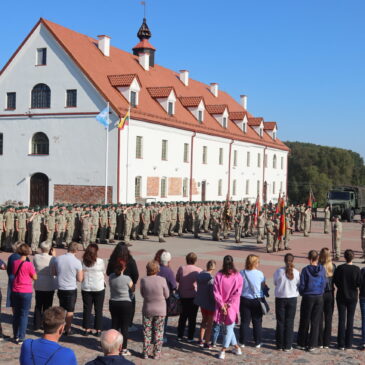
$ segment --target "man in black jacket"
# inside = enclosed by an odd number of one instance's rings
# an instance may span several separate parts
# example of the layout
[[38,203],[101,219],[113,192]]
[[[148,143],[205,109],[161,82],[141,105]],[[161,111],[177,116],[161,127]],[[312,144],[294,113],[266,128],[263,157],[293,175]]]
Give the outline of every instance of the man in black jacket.
[[99,356],[94,360],[87,363],[86,365],[134,365],[134,363],[130,361],[119,355],[122,350],[123,337],[120,332],[113,329],[106,331],[102,332],[100,340],[102,349],[104,353],[104,356]]

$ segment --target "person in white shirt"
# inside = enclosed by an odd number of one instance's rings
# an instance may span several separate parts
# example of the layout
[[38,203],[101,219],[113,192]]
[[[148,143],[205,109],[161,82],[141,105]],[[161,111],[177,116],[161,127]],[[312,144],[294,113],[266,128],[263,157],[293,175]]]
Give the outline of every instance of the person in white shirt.
[[275,287],[275,308],[277,324],[276,329],[276,341],[277,349],[287,352],[292,351],[293,336],[294,320],[296,312],[297,300],[299,293],[298,288],[300,280],[300,272],[294,268],[294,255],[287,253],[284,258],[285,266],[276,270],[274,274],[273,280]]
[[52,248],[50,243],[45,241],[40,244],[41,253],[34,256],[33,262],[38,278],[34,283],[35,297],[34,324],[34,330],[36,331],[40,329],[42,322],[42,317],[45,310],[52,306],[53,302],[54,293],[57,287],[56,277],[52,275],[50,266],[54,261],[56,254],[56,250]]
[[103,307],[105,296],[105,282],[104,278],[105,272],[105,268],[104,261],[100,258],[97,257],[98,249],[98,245],[94,243],[90,243],[86,249],[83,256],[82,267],[84,275],[84,279],[81,285],[83,304],[83,320],[84,336],[88,336],[92,331],[92,327],[91,323],[92,319],[92,309],[94,305],[95,319],[93,328],[96,330],[95,335],[99,337],[101,334],[102,327]]

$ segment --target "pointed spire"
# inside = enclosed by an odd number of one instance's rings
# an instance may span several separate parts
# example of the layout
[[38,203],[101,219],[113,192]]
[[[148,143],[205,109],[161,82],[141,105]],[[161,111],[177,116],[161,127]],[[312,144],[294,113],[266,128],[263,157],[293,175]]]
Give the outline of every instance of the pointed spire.
[[146,22],[146,18],[143,18],[143,22],[137,34],[137,37],[142,41],[143,39],[147,39],[151,38],[152,34]]

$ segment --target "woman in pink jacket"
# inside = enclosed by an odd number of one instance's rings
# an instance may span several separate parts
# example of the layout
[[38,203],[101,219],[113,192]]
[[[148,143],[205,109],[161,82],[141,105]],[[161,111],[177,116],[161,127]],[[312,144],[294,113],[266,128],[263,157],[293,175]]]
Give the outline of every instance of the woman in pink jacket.
[[222,349],[219,355],[219,359],[224,359],[226,350],[230,345],[234,346],[233,353],[240,356],[242,353],[237,343],[234,331],[235,324],[238,320],[239,307],[240,303],[240,297],[242,290],[243,282],[243,278],[235,269],[232,256],[228,255],[224,257],[222,270],[218,272],[215,278],[213,291],[216,302],[216,306],[214,318],[214,321],[219,324],[223,324],[225,327],[225,333],[224,335]]

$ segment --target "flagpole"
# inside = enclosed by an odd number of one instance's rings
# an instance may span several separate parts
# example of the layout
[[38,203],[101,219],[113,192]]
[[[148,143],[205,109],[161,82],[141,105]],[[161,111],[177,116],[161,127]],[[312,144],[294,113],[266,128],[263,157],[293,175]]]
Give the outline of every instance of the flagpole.
[[129,182],[128,184],[129,174],[129,138],[130,120],[131,119],[130,112],[130,107],[129,105],[128,112],[128,116],[129,120],[128,123],[127,140],[127,156],[126,173],[126,204],[128,204],[128,190]]
[[109,101],[107,105],[108,110],[108,114],[107,118],[108,124],[106,128],[106,147],[105,166],[105,204],[109,203],[108,202],[108,158],[109,140]]

